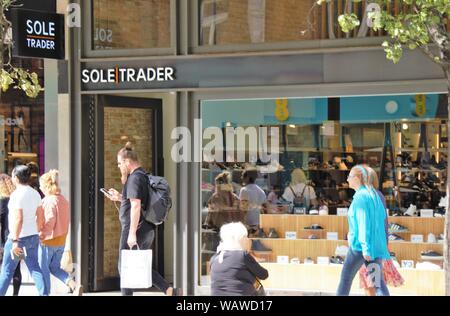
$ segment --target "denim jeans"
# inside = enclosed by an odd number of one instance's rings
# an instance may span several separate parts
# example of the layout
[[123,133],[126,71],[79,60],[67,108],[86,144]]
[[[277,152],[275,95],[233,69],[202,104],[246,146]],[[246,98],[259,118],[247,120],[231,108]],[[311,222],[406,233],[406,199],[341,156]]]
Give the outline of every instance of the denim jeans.
[[[151,249],[154,240],[155,232],[155,228],[150,224],[143,222],[141,227],[138,228],[137,233],[137,242],[141,250],[147,249]],[[165,293],[170,287],[170,284],[154,269],[152,269],[152,281],[153,285]],[[129,249],[127,242],[129,228],[126,224],[122,229],[120,240],[119,259],[118,265],[119,267],[119,273],[120,275],[121,255],[121,249]],[[121,288],[121,292],[123,296],[132,296],[134,291],[133,289],[129,289]],[[155,259],[153,256],[153,260]]]
[[50,293],[51,288],[50,273],[67,285],[71,278],[69,274],[60,267],[61,261],[64,251],[65,247],[61,246],[57,247],[47,246],[43,244],[40,244],[39,249],[39,265],[41,268],[48,293]]
[[[39,266],[38,259],[39,238],[38,235],[24,237],[19,239],[18,246],[26,251],[26,255],[24,260],[33,279],[39,295],[44,296],[48,295],[48,292],[46,288],[42,272]],[[19,263],[18,258],[12,258],[11,253],[13,242],[9,237],[5,244],[4,255],[0,277],[0,296],[4,296],[6,293],[16,268]]]
[[353,280],[356,274],[364,263],[369,271],[373,273],[372,277],[375,281],[376,295],[379,296],[389,296],[390,294],[385,283],[384,277],[382,269],[382,259],[378,258],[374,260],[369,262],[364,259],[362,252],[356,251],[350,248],[349,249],[343,267],[341,274],[340,282],[337,291],[336,295],[341,296],[347,296],[349,295]]

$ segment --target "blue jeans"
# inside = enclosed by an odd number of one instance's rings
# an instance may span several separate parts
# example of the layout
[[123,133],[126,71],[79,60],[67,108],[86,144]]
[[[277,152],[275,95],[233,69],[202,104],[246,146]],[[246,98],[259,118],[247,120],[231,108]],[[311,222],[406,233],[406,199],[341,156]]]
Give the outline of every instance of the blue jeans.
[[[46,288],[42,272],[39,266],[38,259],[39,238],[37,234],[19,239],[18,246],[26,251],[26,255],[24,260],[33,279],[39,295],[44,296],[48,295],[48,291]],[[15,270],[19,262],[18,258],[12,258],[11,253],[13,242],[9,237],[5,244],[4,255],[0,277],[0,296],[4,296],[6,293],[12,279]]]
[[42,271],[45,283],[48,293],[50,293],[51,285],[50,278],[50,274],[53,274],[57,278],[67,285],[70,280],[72,279],[69,274],[60,267],[61,261],[64,251],[65,246],[54,247],[45,245],[40,243],[39,250],[39,265]]
[[382,269],[382,259],[378,258],[374,260],[369,262],[364,259],[362,252],[356,251],[350,248],[349,249],[343,267],[341,274],[340,282],[337,291],[337,296],[347,296],[349,295],[353,280],[356,274],[359,270],[363,264],[365,264],[369,272],[372,272],[372,276],[375,280],[376,296],[389,296],[390,294],[388,289],[385,283],[384,276]]

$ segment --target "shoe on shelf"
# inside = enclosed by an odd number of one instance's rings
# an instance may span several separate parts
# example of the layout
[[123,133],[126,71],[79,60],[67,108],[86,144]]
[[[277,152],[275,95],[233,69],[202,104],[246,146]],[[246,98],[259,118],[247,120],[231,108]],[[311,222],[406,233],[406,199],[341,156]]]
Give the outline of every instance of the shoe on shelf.
[[389,241],[403,241],[405,240],[401,237],[395,234],[391,233],[389,233],[388,238]]
[[340,256],[332,256],[330,259],[330,263],[333,264],[342,264],[344,263],[344,259]]
[[258,229],[254,235],[257,238],[267,238],[267,236],[263,229],[262,228],[258,228]]
[[426,250],[421,252],[421,259],[426,260],[442,260],[444,259],[441,253],[439,253],[435,251],[430,250]]
[[427,237],[427,243],[435,243],[437,242],[436,237],[433,233],[429,233]]
[[307,257],[306,259],[305,257],[304,264],[314,264],[314,262],[312,258],[311,257]]
[[266,247],[262,244],[260,240],[256,239],[257,240],[252,240],[252,245],[251,250],[255,252],[272,252],[272,250]]
[[439,243],[443,243],[444,241],[444,234],[440,234],[438,238],[437,239],[438,244]]
[[268,235],[268,238],[279,238],[279,236],[275,229],[274,228],[270,228]]
[[405,215],[414,216],[415,216],[417,212],[417,208],[416,205],[413,204],[412,203],[404,213]]
[[312,234],[308,236],[308,239],[319,239],[317,235],[313,234]]
[[321,230],[324,228],[317,224],[313,224],[310,226],[304,227],[304,229],[309,230]]
[[398,232],[396,233],[408,232],[408,228],[406,228],[406,227],[396,223],[389,223],[388,230],[391,233],[393,233]]
[[312,209],[309,211],[309,215],[319,215],[319,211],[316,209]]
[[293,257],[295,258],[291,258],[290,261],[291,264],[300,264],[300,259],[297,257]]

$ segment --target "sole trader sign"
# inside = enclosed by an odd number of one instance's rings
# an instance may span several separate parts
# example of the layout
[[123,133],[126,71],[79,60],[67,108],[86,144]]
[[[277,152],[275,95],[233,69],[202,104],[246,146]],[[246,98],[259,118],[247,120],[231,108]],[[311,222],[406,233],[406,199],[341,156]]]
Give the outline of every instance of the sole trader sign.
[[148,82],[155,81],[159,82],[166,81],[171,81],[175,80],[175,70],[171,67],[151,67],[134,69],[136,68],[122,68],[118,66],[114,68],[104,69],[86,69],[82,70],[82,83],[115,83],[117,84],[123,82]]

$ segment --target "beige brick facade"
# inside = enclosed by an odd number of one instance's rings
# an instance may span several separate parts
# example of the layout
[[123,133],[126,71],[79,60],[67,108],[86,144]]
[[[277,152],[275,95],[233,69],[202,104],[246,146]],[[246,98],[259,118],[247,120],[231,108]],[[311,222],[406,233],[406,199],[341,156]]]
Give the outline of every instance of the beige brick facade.
[[[151,109],[121,108],[111,108],[105,107],[104,114],[104,156],[105,160],[104,171],[104,184],[105,188],[115,188],[121,192],[122,186],[120,179],[120,172],[117,166],[117,152],[124,146],[127,141],[131,141],[138,154],[141,164],[147,171],[151,171],[152,161],[152,145],[153,139],[151,130],[153,119],[153,113]],[[112,277],[118,275],[117,262],[118,264],[118,253],[120,233],[120,224],[117,210],[112,202],[105,198],[104,209],[104,277]]]
[[165,48],[170,47],[170,0],[93,0],[94,20],[93,39],[94,49],[145,48]]
[[[319,15],[320,8],[313,8],[315,0],[219,0],[214,2],[209,0],[205,0],[200,7],[200,16],[202,17],[201,40],[201,44],[206,45],[241,44],[252,43],[273,42],[294,41],[320,38],[319,28],[320,24]],[[208,21],[209,17],[216,15],[215,32],[215,38],[210,38],[210,31],[214,29]]]

